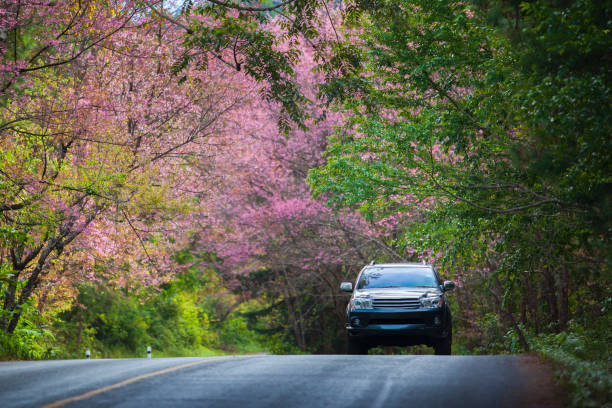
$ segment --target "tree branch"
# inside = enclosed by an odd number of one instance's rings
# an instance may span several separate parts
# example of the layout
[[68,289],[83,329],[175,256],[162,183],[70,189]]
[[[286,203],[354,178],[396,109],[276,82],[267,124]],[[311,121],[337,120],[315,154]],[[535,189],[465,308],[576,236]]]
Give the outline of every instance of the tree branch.
[[189,34],[193,34],[193,30],[187,25],[171,17],[164,12],[156,9],[153,4],[148,6],[158,17],[159,17],[186,31],[188,35]]
[[228,8],[234,9],[242,11],[250,11],[257,12],[272,11],[281,8],[292,3],[297,0],[287,0],[273,6],[253,7],[255,6],[243,6],[236,4],[228,2],[224,2],[219,0],[207,0],[211,3]]

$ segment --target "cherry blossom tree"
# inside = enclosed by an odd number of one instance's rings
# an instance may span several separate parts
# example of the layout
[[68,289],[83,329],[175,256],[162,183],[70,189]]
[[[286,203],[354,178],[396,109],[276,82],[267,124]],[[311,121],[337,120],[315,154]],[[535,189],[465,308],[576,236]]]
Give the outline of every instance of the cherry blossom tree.
[[[304,351],[312,342],[307,339],[319,328],[311,327],[312,317],[327,307],[341,320],[345,304],[337,290],[342,280],[353,279],[355,273],[366,263],[373,259],[403,260],[404,256],[395,252],[388,239],[398,227],[390,217],[377,225],[370,223],[354,211],[334,211],[325,205],[324,199],[313,200],[306,179],[309,169],[322,164],[328,137],[343,120],[339,114],[324,109],[316,97],[317,86],[322,80],[321,75],[312,71],[315,65],[312,46],[305,42],[300,47],[302,58],[296,69],[295,81],[306,96],[314,102],[308,113],[312,119],[306,122],[308,130],[295,129],[286,135],[278,125],[279,105],[262,99],[257,84],[244,76],[244,89],[251,89],[248,99],[233,111],[224,144],[218,147],[212,165],[208,161],[202,175],[211,179],[210,189],[203,195],[200,223],[203,230],[199,233],[202,247],[218,256],[220,260],[218,267],[241,289],[261,295],[261,290],[272,292],[287,308],[296,344]],[[265,275],[263,289],[246,285],[243,276]]]
[[[210,62],[206,71],[192,69],[197,61],[183,69],[190,74],[182,83],[171,69],[182,51],[180,32],[156,19],[131,13],[130,29],[106,31],[108,40],[69,55],[76,57],[49,62],[31,75],[27,68],[11,71],[5,91],[13,93],[5,98],[0,156],[2,237],[0,258],[3,295],[2,328],[11,333],[19,321],[21,307],[43,283],[59,282],[65,270],[62,265],[64,250],[71,252],[70,262],[78,262],[81,279],[90,279],[101,269],[113,271],[116,282],[123,285],[134,280],[146,283],[158,283],[169,277],[169,251],[181,242],[174,233],[191,210],[189,189],[197,182],[188,162],[207,154],[206,139],[219,129],[226,114],[240,97],[229,80],[231,73],[224,65]],[[107,7],[102,15],[96,14],[96,4],[91,3],[92,16],[105,17],[108,27],[126,26],[125,11],[118,13]],[[78,28],[86,34],[95,29],[83,18]],[[54,21],[50,10],[45,19]],[[13,25],[25,30],[28,25]]]

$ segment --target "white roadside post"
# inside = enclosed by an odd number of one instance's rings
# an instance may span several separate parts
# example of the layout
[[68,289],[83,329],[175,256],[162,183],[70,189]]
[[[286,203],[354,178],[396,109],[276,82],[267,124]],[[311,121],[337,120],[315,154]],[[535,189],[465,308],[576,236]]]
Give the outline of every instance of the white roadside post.
[[147,346],[147,358],[150,359],[151,357],[151,346]]
[[85,355],[86,353],[86,359],[90,359],[90,356],[91,354],[89,349],[87,349]]

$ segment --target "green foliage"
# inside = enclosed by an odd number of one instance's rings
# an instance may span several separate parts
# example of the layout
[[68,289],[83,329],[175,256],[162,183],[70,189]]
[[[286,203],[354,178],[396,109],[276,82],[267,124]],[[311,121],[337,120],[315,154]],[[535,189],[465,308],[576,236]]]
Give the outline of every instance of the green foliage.
[[[214,269],[195,266],[187,267],[176,279],[160,288],[133,290],[112,288],[102,283],[80,286],[77,301],[71,308],[44,320],[39,317],[39,312],[30,301],[24,305],[20,324],[12,335],[4,334],[0,337],[0,359],[82,358],[89,349],[94,357],[145,357],[146,346],[151,346],[155,356],[206,356],[226,353],[258,352],[264,350],[263,337],[252,329],[248,314],[261,307],[260,301],[241,302],[223,286],[223,282]],[[177,260],[183,264],[193,264],[199,257],[187,251],[177,253]]]
[[[610,22],[600,17],[610,12],[605,2],[598,7],[587,1],[576,2],[566,9],[556,9],[542,1],[525,8],[528,16],[518,38],[509,38],[468,7],[456,7],[455,2],[405,1],[400,4],[363,4],[358,29],[362,29],[361,68],[323,88],[330,99],[342,100],[345,110],[352,112],[349,126],[331,139],[327,164],[311,173],[310,180],[318,195],[330,196],[330,204],[359,207],[371,218],[381,218],[400,208],[412,208],[415,204],[398,199],[410,193],[416,199],[439,197],[439,210],[455,218],[476,217],[499,218],[500,224],[513,214],[524,215],[523,224],[531,222],[529,218],[564,213],[577,214],[593,228],[600,228],[602,221],[609,221],[609,186],[611,170],[609,71],[602,62],[602,50],[610,48],[610,36],[604,36]],[[572,32],[586,30],[577,47]],[[359,79],[359,89],[349,88]],[[566,27],[563,35],[559,34],[559,25]]]
[[612,89],[610,51],[612,47],[612,2],[584,0],[569,1],[539,0],[531,2],[422,0],[388,1],[355,1],[347,10],[347,28],[351,33],[350,41],[338,46],[349,57],[323,67],[330,75],[340,72],[322,87],[322,93],[347,115],[347,125],[330,138],[325,165],[311,171],[308,178],[316,196],[327,199],[330,206],[356,208],[373,221],[397,216],[404,225],[405,234],[395,242],[401,249],[408,248],[441,264],[442,273],[460,283],[451,302],[455,318],[454,353],[514,353],[535,350],[555,362],[559,376],[569,388],[572,406],[610,406],[610,319],[601,319],[601,306],[609,307],[612,258]]
[[9,359],[21,359],[25,360],[36,359],[46,359],[55,357],[53,346],[56,339],[48,323],[40,318],[32,301],[30,301],[21,306],[22,319],[12,335],[0,330],[0,360]]
[[569,407],[612,407],[612,350],[610,346],[612,342],[612,336],[610,329],[612,322],[609,311],[607,316],[602,317],[588,329],[574,322],[570,325],[569,330],[555,334],[544,334],[533,337],[530,341],[533,349],[554,363],[556,375],[569,390]]
[[[582,0],[566,3],[539,1],[513,7],[505,2],[461,4],[451,1],[408,0],[399,2],[355,2],[347,20],[354,33],[351,43],[359,62],[346,62],[353,68],[321,89],[348,114],[348,124],[330,139],[326,164],[310,172],[309,180],[317,196],[326,197],[331,206],[357,208],[370,219],[378,220],[403,214],[406,234],[397,241],[398,246],[436,255],[449,275],[466,281],[470,291],[490,298],[480,311],[500,314],[501,333],[512,329],[527,347],[515,317],[521,310],[521,322],[528,328],[556,330],[565,326],[571,315],[586,313],[586,308],[571,307],[586,293],[600,300],[610,291],[609,281],[595,289],[591,282],[604,278],[612,263],[611,236],[612,113],[609,50],[612,45],[610,14],[612,3]],[[481,300],[470,299],[469,308],[477,308]]]
[[261,93],[265,100],[278,103],[281,107],[278,124],[282,131],[288,132],[294,124],[306,130],[305,123],[309,116],[305,108],[309,101],[294,80],[296,64],[302,52],[299,47],[299,36],[311,39],[318,35],[318,26],[317,1],[293,1],[284,9],[284,13],[293,14],[298,17],[293,19],[283,14],[291,23],[283,19],[271,20],[278,14],[263,11],[257,12],[242,10],[238,11],[232,7],[220,7],[216,4],[203,4],[183,10],[186,14],[192,13],[193,18],[185,41],[186,49],[198,48],[207,52],[197,53],[195,58],[190,54],[185,54],[183,58],[175,67],[176,73],[181,73],[192,60],[197,60],[198,69],[208,69],[209,58],[219,60],[238,71],[242,71],[255,80],[264,84]]
[[385,347],[379,346],[368,350],[368,355],[427,355],[432,354],[433,348],[423,345],[416,345],[418,346],[398,347]]
[[267,346],[272,354],[280,355],[295,354],[303,354],[293,341],[282,333],[276,333],[269,336],[266,341]]
[[148,326],[146,321],[142,315],[139,301],[135,298],[127,296],[118,291],[107,290],[103,287],[83,287],[80,291],[78,302],[85,306],[84,320],[90,323],[96,332],[96,339],[110,349],[123,348],[129,351],[136,351],[138,347],[142,347],[142,341],[149,341],[147,330]]

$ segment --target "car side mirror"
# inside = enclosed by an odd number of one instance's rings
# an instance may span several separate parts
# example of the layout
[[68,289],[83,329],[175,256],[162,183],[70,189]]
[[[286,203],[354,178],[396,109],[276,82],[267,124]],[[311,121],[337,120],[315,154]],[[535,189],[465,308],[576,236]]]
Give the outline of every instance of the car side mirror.
[[452,281],[444,281],[443,288],[444,291],[451,291],[455,289],[455,283]]
[[353,287],[351,282],[342,282],[340,286],[341,291],[346,292],[352,293],[353,291]]

